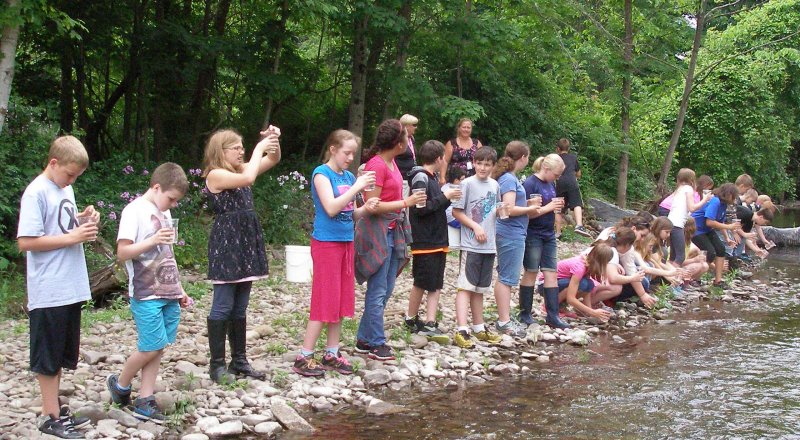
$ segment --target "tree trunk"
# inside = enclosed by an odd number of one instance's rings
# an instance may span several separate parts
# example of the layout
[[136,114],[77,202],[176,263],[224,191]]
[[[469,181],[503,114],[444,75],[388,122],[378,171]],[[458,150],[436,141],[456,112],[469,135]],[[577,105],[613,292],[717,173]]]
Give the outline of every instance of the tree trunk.
[[[2,131],[8,110],[8,106],[15,66],[15,55],[19,37],[19,25],[4,26],[0,40],[0,134]],[[8,9],[17,7],[17,0],[7,0],[7,5]]]
[[[413,32],[411,28],[411,0],[405,0],[400,9],[399,16],[402,17],[406,24],[406,27],[398,39],[396,56],[393,68],[393,75],[399,75],[403,72],[407,58],[409,45]],[[387,119],[391,117],[391,108],[393,100],[393,89],[390,89],[386,100],[384,104],[383,119]]]
[[630,143],[630,104],[633,72],[632,59],[633,34],[632,23],[632,0],[625,0],[624,5],[624,21],[625,33],[623,42],[624,46],[623,56],[624,62],[622,93],[621,120],[622,129],[623,151],[622,155],[620,159],[616,202],[619,207],[624,209],[626,205],[629,162],[629,154],[628,150]]
[[665,156],[656,188],[658,195],[663,196],[667,193],[666,183],[670,170],[675,150],[678,144],[686,113],[694,79],[694,73],[696,66],[698,53],[702,42],[702,38],[705,19],[705,12],[707,0],[701,0],[699,10],[696,16],[696,27],[690,60],[684,86],[684,90],[675,124],[668,149]]
[[61,78],[60,85],[61,89],[60,106],[60,129],[66,133],[72,133],[74,125],[74,94],[73,71],[73,54],[71,41],[61,47],[60,67],[61,71]]
[[[288,20],[289,10],[288,0],[283,0],[281,8],[281,17],[279,25],[278,40],[276,43],[275,57],[272,68],[272,75],[275,76],[279,71],[281,59],[282,51],[286,35],[286,25]],[[272,116],[274,101],[273,97],[274,91],[270,95],[265,113],[264,121],[262,125],[264,129],[268,128]]]
[[463,19],[463,24],[460,28],[461,34],[460,43],[457,52],[456,84],[457,91],[457,95],[459,98],[463,98],[462,73],[462,66],[463,62],[462,57],[466,39],[466,34],[468,27],[468,17],[471,11],[472,0],[466,0],[465,11]]
[[[367,68],[366,64],[367,58],[367,30],[369,21],[369,17],[365,12],[362,17],[357,17],[354,24],[355,28],[353,56],[351,78],[351,91],[348,116],[348,129],[359,137],[363,137]],[[360,165],[360,154],[357,153],[354,160],[349,167],[351,171],[357,170]]]

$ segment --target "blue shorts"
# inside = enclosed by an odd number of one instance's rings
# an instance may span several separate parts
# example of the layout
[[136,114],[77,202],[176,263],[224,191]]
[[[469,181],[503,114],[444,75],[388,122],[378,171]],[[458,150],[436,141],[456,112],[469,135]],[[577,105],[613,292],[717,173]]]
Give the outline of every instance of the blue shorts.
[[497,264],[498,279],[503,284],[510,287],[514,287],[518,285],[520,280],[522,264],[525,253],[525,240],[520,238],[514,239],[507,238],[497,235],[496,238]]
[[555,236],[545,239],[532,235],[528,235],[525,242],[525,254],[523,260],[523,265],[526,271],[530,272],[545,271],[555,272],[557,269],[557,244]]
[[[595,286],[593,281],[587,277],[583,277],[580,281],[578,288],[578,292],[587,293],[592,292]],[[571,278],[560,278],[557,280],[557,284],[559,292],[567,288],[570,284]]]
[[175,342],[180,318],[180,310],[179,299],[163,299],[141,300],[130,298],[130,307],[137,328],[138,338],[137,349],[141,352],[147,352],[161,350],[167,345]]

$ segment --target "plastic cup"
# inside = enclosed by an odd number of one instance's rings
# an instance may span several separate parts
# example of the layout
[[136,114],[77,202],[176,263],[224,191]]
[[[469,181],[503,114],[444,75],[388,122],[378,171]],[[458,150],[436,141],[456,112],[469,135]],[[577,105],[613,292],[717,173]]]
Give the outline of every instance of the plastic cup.
[[457,184],[459,185],[453,185],[453,189],[457,189],[458,190],[460,195],[457,195],[459,196],[453,198],[453,200],[460,200],[461,198],[461,194],[463,194],[463,188],[462,184]]
[[[556,197],[552,199],[555,200],[557,200],[561,202],[563,206],[564,198],[562,197]],[[553,211],[557,214],[560,214],[562,210],[562,208],[557,208]]]
[[[412,194],[421,194],[419,193],[425,194],[426,190],[425,188],[419,188],[415,189],[412,189]],[[416,203],[416,208],[424,208],[426,205],[426,201]]]
[[[360,171],[359,172],[359,176],[362,175],[375,175],[375,171],[367,170],[362,170]],[[376,188],[374,183],[364,188],[364,191],[372,191]]]
[[509,207],[505,202],[501,202],[497,204],[497,214],[500,219],[507,219],[509,216]]
[[541,200],[542,199],[542,195],[538,193],[533,193],[529,195],[529,199],[537,199]]
[[176,244],[178,241],[178,232],[179,218],[173,218],[171,219],[165,219],[163,223],[163,228],[169,228],[173,230],[173,237],[172,244]]
[[[94,224],[96,223],[91,216],[77,216],[76,219],[78,223],[79,227],[85,224]],[[94,241],[97,239],[95,238],[92,239],[88,241]]]

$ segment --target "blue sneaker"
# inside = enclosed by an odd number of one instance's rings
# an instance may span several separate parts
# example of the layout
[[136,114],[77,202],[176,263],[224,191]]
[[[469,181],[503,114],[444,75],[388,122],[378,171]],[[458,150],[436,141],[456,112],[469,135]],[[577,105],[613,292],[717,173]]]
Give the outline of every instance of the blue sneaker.
[[140,420],[153,422],[157,424],[162,424],[165,422],[166,418],[157,405],[155,400],[155,396],[152,395],[147,397],[135,399],[133,407],[132,415]]
[[129,388],[127,391],[121,390],[118,384],[118,375],[112,373],[107,379],[107,387],[111,397],[113,403],[122,406],[120,407],[125,407],[131,404],[131,397],[130,399],[131,392]]

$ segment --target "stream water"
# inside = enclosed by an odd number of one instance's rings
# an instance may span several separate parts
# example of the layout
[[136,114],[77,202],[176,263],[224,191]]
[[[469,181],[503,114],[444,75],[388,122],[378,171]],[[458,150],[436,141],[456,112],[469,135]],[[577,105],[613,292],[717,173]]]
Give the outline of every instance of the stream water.
[[[617,343],[609,337],[599,337],[587,348],[562,347],[549,364],[533,364],[531,374],[516,378],[500,378],[479,386],[471,385],[455,391],[414,389],[403,393],[388,392],[378,397],[405,407],[405,413],[381,417],[365,415],[363,408],[348,408],[336,413],[307,414],[309,421],[319,430],[312,436],[285,435],[281,438],[411,439],[422,438],[470,439],[475,438],[519,439],[538,438],[607,439],[631,438],[729,439],[744,438],[800,438],[800,322],[800,300],[792,293],[770,301],[728,304],[715,301],[692,304],[687,313],[676,313],[674,325],[652,324],[620,334],[627,342]],[[800,251],[796,249],[775,249],[765,266],[754,277],[767,283],[777,277],[800,289]]]

